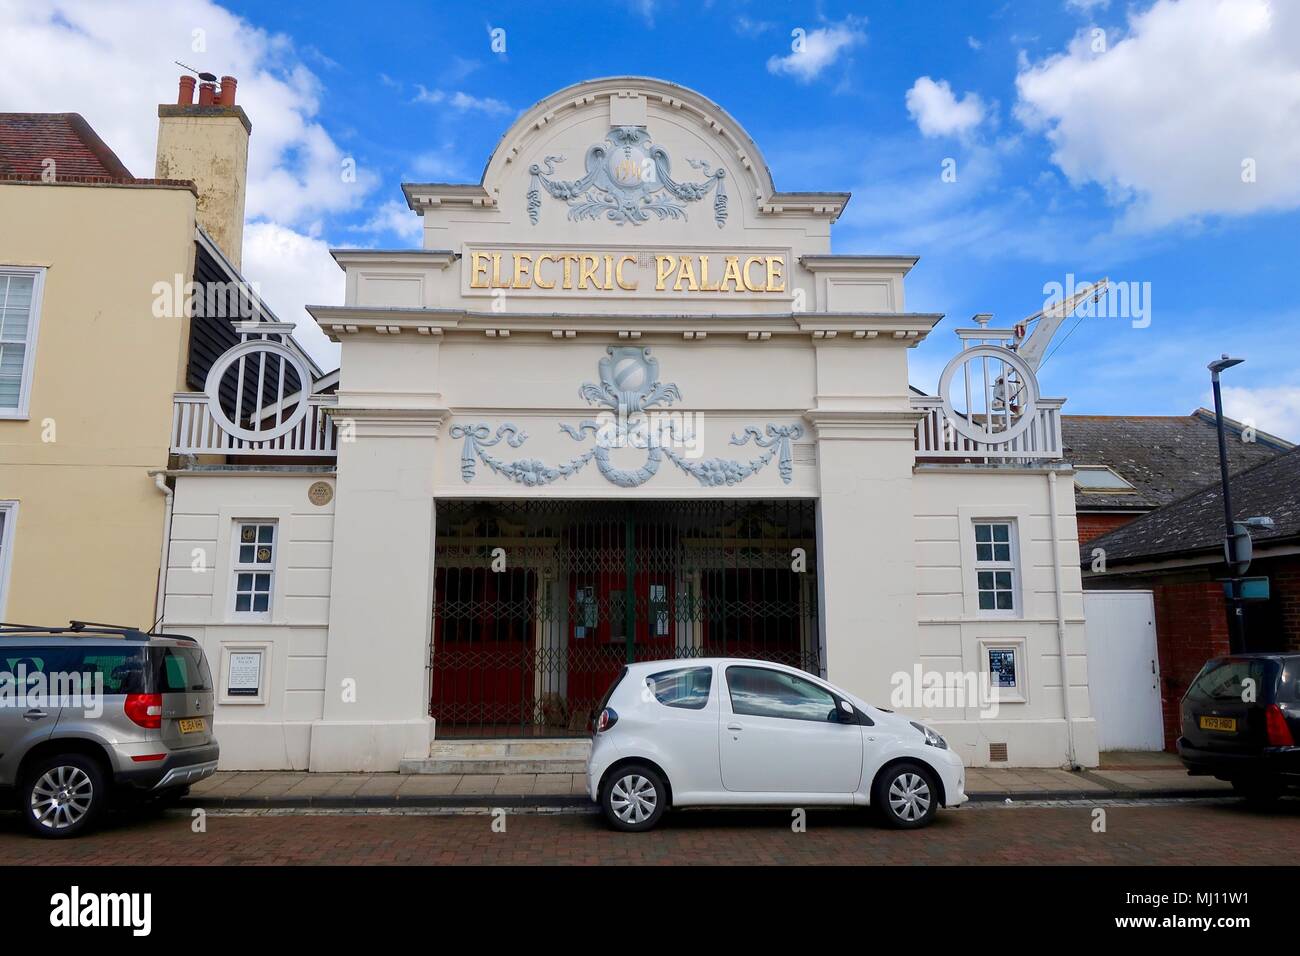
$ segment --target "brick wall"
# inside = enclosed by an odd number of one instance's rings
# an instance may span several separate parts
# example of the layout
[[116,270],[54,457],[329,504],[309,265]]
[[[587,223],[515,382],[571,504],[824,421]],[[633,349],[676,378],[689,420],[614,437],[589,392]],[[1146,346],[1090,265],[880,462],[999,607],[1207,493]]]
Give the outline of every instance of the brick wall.
[[1077,516],[1078,537],[1081,545],[1086,543],[1133,520],[1139,514],[1121,513],[1097,513],[1079,512]]
[[1157,635],[1166,749],[1172,751],[1180,731],[1179,704],[1188,687],[1207,659],[1229,652],[1226,606],[1221,584],[1210,581],[1157,585],[1153,588]]
[[1272,598],[1278,605],[1281,632],[1279,647],[1291,651],[1300,651],[1300,556],[1290,556],[1269,561],[1266,570],[1261,566],[1260,573],[1268,573]]

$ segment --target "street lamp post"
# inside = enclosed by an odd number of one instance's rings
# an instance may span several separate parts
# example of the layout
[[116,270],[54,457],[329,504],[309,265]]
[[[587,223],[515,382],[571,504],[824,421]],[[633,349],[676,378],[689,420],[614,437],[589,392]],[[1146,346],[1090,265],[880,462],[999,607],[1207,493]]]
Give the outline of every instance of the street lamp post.
[[1237,653],[1245,651],[1244,607],[1238,596],[1237,573],[1235,567],[1237,560],[1236,537],[1230,491],[1228,462],[1220,383],[1220,372],[1243,363],[1243,359],[1230,358],[1226,353],[1207,366],[1211,372],[1225,525],[1226,555],[1229,568],[1229,587],[1227,599],[1227,618],[1230,652]]

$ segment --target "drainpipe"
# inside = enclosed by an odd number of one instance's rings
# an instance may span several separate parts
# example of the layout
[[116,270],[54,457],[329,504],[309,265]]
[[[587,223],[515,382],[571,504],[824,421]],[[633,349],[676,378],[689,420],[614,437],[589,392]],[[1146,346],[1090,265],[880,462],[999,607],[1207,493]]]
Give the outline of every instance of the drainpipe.
[[1070,702],[1066,637],[1066,626],[1061,575],[1061,564],[1058,522],[1057,471],[1053,470],[1048,472],[1049,511],[1053,557],[1053,571],[1056,612],[1056,628],[1063,698],[1063,705],[1067,736],[1067,756],[1072,770],[1080,769],[1077,759]]
[[154,625],[149,630],[156,628],[163,619],[165,604],[166,571],[168,562],[168,552],[173,511],[174,491],[166,484],[166,473],[162,471],[152,471],[148,474],[154,479],[154,483],[165,499],[160,561],[156,593]]

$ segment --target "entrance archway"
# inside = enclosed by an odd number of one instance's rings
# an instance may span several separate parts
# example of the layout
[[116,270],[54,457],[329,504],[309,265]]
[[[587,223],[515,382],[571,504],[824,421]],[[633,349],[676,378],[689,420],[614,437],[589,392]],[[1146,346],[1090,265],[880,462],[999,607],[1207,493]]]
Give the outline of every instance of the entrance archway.
[[554,735],[586,734],[592,712],[623,664],[630,661],[712,656],[754,657],[777,661],[819,674],[814,503],[813,499],[719,501],[442,501],[438,502],[430,709],[439,736]]

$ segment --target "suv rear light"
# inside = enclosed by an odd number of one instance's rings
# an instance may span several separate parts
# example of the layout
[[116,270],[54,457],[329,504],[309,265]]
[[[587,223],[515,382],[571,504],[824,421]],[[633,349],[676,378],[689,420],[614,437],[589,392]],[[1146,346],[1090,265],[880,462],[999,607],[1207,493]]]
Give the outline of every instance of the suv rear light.
[[132,722],[145,729],[157,729],[161,728],[162,708],[161,694],[128,694],[125,699],[124,708],[125,714]]
[[596,721],[596,732],[600,733],[608,730],[614,726],[618,719],[617,713],[612,708],[606,707],[599,714]]
[[1266,710],[1266,724],[1267,742],[1269,746],[1280,747],[1288,747],[1296,745],[1285,717],[1280,707],[1276,704],[1269,704]]

